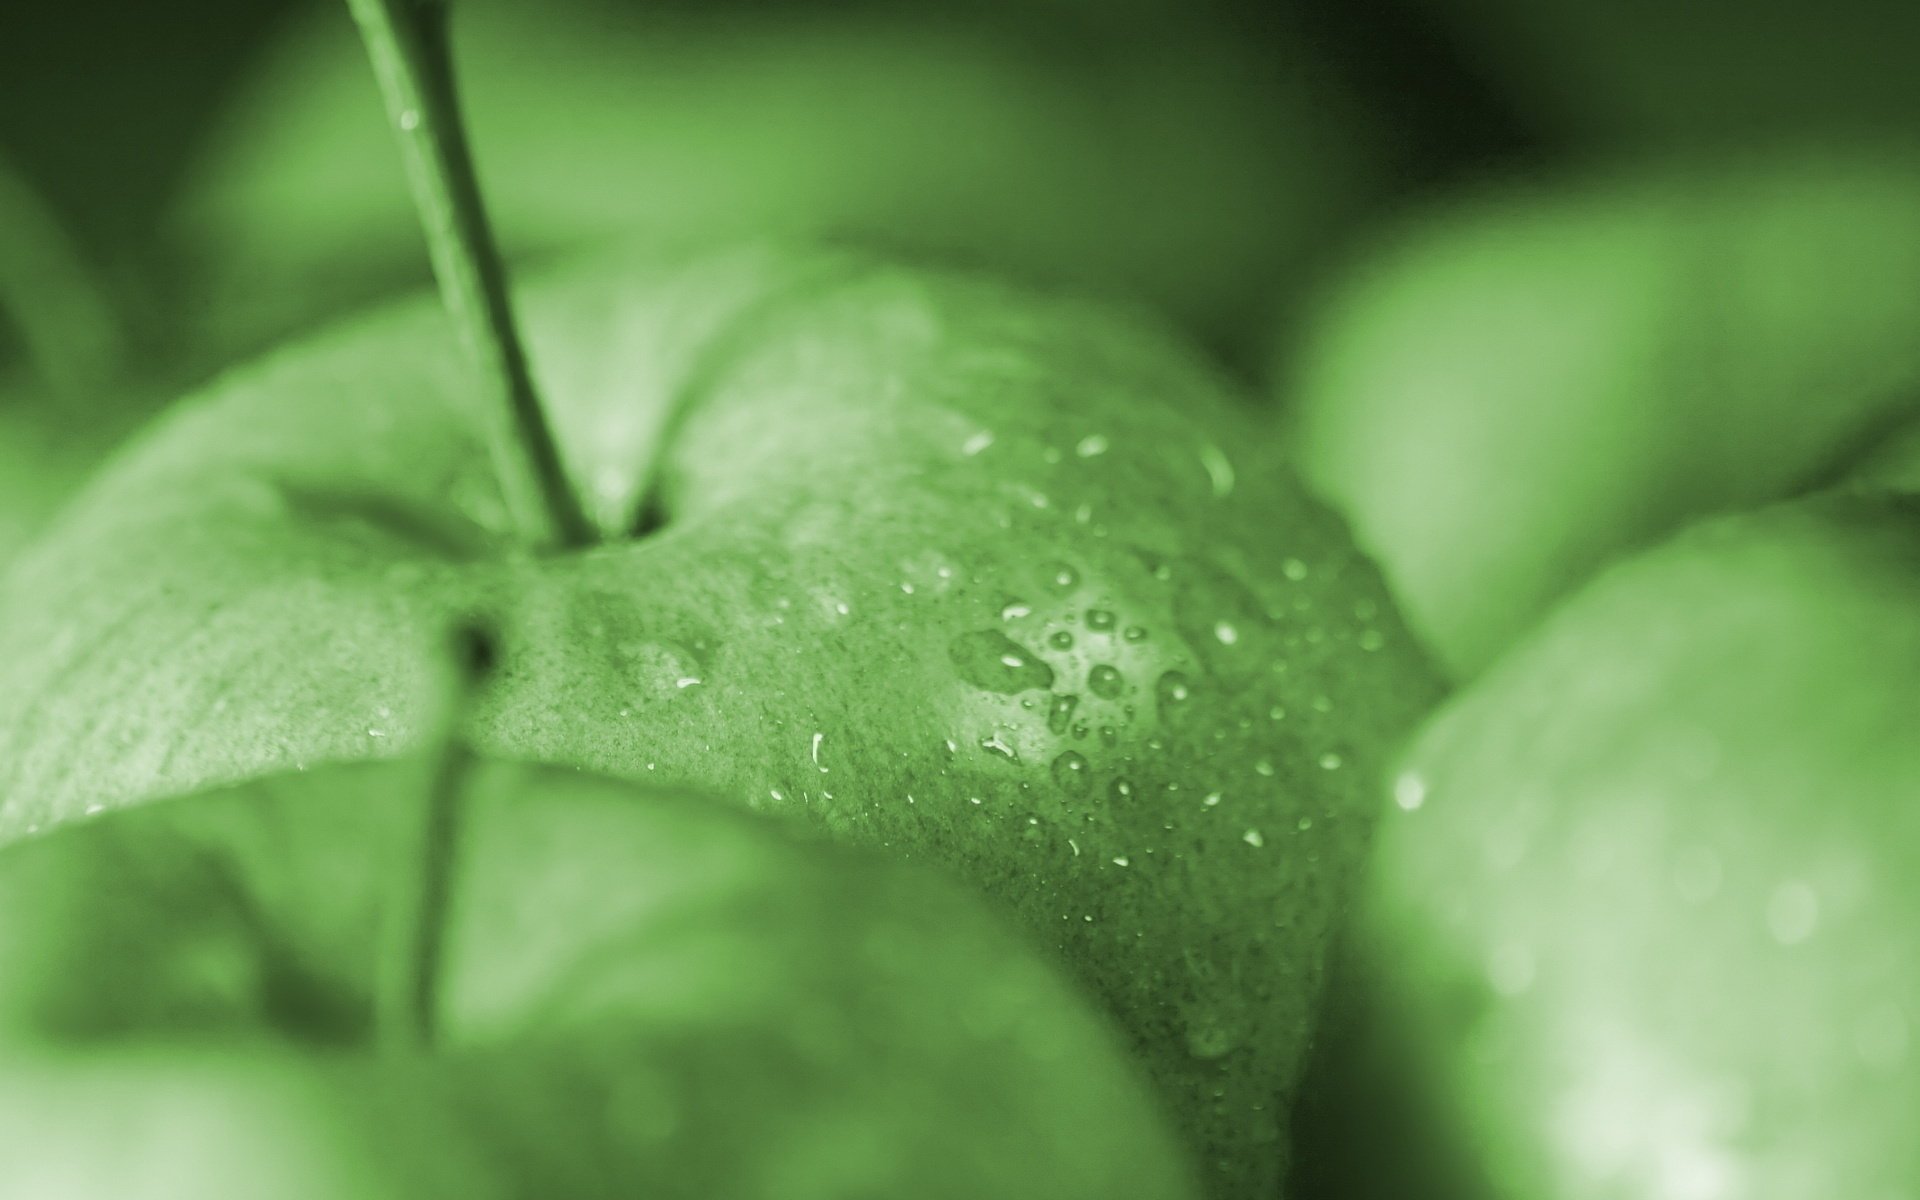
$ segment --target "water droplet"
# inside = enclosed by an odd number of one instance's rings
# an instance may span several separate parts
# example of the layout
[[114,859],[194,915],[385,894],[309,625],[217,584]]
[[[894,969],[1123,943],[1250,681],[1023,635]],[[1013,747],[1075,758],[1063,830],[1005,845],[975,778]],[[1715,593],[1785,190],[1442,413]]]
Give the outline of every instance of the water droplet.
[[1191,685],[1187,676],[1179,670],[1169,670],[1161,676],[1156,685],[1156,696],[1159,712],[1164,720],[1180,715],[1179,710],[1191,697]]
[[1143,626],[1131,625],[1124,630],[1123,637],[1126,642],[1137,643],[1145,640],[1149,633]]
[[1296,829],[1301,832],[1305,832],[1311,830],[1314,824],[1314,819],[1310,816],[1301,816],[1296,823]]
[[1050,687],[1054,680],[1053,670],[1035,655],[993,629],[959,635],[949,644],[949,656],[965,681],[983,690],[1001,694],[1011,694]]
[[1095,665],[1089,672],[1087,682],[1089,688],[1096,696],[1110,700],[1118,698],[1124,689],[1124,678],[1116,668],[1107,664]]
[[1367,628],[1361,632],[1357,640],[1359,646],[1363,651],[1374,652],[1383,648],[1386,640],[1384,634],[1373,628]]
[[1769,898],[1766,915],[1767,926],[1773,938],[1783,946],[1796,945],[1808,939],[1814,933],[1819,921],[1819,896],[1808,884],[1798,881],[1788,881],[1775,889]]
[[1056,650],[1064,651],[1072,649],[1075,643],[1072,633],[1066,630],[1057,630],[1048,637],[1048,644]]
[[1085,795],[1090,788],[1091,774],[1089,761],[1077,751],[1068,750],[1053,759],[1051,774],[1056,784],[1071,795]]
[[1074,856],[1077,857],[1081,854],[1076,839],[1068,838],[1068,844]]
[[1223,620],[1216,622],[1214,629],[1214,637],[1223,645],[1229,646],[1237,644],[1239,640],[1239,634],[1237,628],[1231,623]]
[[1091,725],[1084,719],[1074,723],[1071,729],[1071,733],[1073,737],[1080,740],[1084,740],[1091,731]]
[[1104,725],[1099,728],[1100,741],[1109,748],[1117,746],[1118,742],[1118,730],[1113,725]]
[[1224,1023],[1215,1018],[1207,1017],[1188,1021],[1185,1033],[1185,1040],[1188,1051],[1194,1058],[1206,1061],[1216,1060],[1229,1054],[1238,1045],[1238,1038],[1235,1032]]
[[821,732],[812,733],[810,751],[812,762],[821,773],[829,773],[829,768],[821,762],[820,753],[825,734]]
[[1262,758],[1256,761],[1253,765],[1254,772],[1263,777],[1272,777],[1275,773],[1275,767],[1270,760]]
[[1135,792],[1133,784],[1125,778],[1117,778],[1109,785],[1109,797],[1115,801],[1126,801],[1131,799]]
[[1424,805],[1427,795],[1427,785],[1424,777],[1411,770],[1401,772],[1393,784],[1393,794],[1396,805],[1403,811],[1411,812],[1416,811]]
[[969,437],[962,445],[961,450],[964,456],[971,457],[976,456],[994,443],[994,435],[989,431],[980,431]]
[[1286,711],[1283,706],[1276,704],[1271,707],[1268,711],[1268,716],[1270,720],[1279,721],[1286,719]]
[[1048,715],[1048,729],[1056,735],[1066,733],[1073,713],[1079,701],[1078,694],[1057,694],[1052,697]]
[[1092,434],[1083,438],[1076,444],[1075,451],[1077,456],[1084,459],[1098,456],[1105,453],[1110,447],[1109,438],[1099,434]]
[[1322,754],[1317,762],[1322,769],[1330,771],[1339,769],[1343,763],[1343,759],[1338,753],[1330,751]]
[[1112,611],[1103,609],[1094,608],[1086,610],[1085,619],[1089,630],[1102,633],[1111,631],[1116,626],[1116,616]]
[[1130,865],[1130,859],[1125,855],[1113,857],[1111,861],[1114,865],[1125,868]]
[[1231,461],[1223,450],[1210,443],[1203,443],[1198,451],[1201,464],[1208,476],[1214,498],[1223,499],[1232,493],[1236,481],[1235,472]]
[[675,688],[683,690],[703,683],[702,678],[695,676],[683,676],[675,680]]
[[1306,563],[1298,558],[1288,557],[1282,562],[1282,571],[1286,578],[1295,582],[1303,581],[1309,575],[1309,569]]
[[980,739],[979,744],[982,749],[991,754],[1015,762],[1019,762],[1019,755],[1013,746],[1006,740],[999,730],[994,733]]
[[1203,800],[1203,804],[1208,807],[1215,807],[1220,803],[1223,797],[1221,792],[1215,791],[1207,794]]
[[1052,587],[1059,591],[1067,591],[1077,586],[1080,580],[1078,572],[1070,565],[1063,563],[1053,563],[1044,568],[1045,576]]
[[1249,827],[1242,836],[1242,840],[1247,844],[1256,848],[1262,848],[1265,844],[1264,837],[1258,829]]
[[1323,714],[1330,713],[1334,707],[1331,698],[1323,694],[1315,697],[1311,702],[1311,707],[1317,712]]
[[413,108],[406,108],[399,114],[398,123],[403,131],[412,132],[418,129],[421,119],[420,111]]
[[1030,615],[1032,611],[1031,606],[1016,600],[1009,600],[1003,606],[1000,613],[1001,621],[1009,622],[1023,618]]
[[769,793],[771,798],[777,802],[783,802],[787,799],[785,794],[780,788],[771,788]]

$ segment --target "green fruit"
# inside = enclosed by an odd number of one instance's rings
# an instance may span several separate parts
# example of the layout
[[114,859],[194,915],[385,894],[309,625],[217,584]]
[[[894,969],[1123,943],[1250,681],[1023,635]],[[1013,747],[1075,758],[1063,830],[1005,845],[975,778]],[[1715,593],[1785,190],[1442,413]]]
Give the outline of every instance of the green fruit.
[[[1051,968],[975,900],[923,870],[785,836],[772,822],[712,802],[555,768],[482,763],[467,772],[432,1045],[413,1052],[384,1045],[375,968],[395,878],[404,882],[425,767],[407,762],[334,767],[108,814],[0,850],[0,1040],[32,1049],[52,1104],[78,1127],[38,1154],[12,1119],[0,1127],[0,1192],[22,1196],[20,1170],[83,1173],[117,1159],[144,1175],[176,1175],[176,1190],[138,1195],[247,1197],[291,1194],[260,1180],[282,1146],[334,1181],[361,1178],[391,1196],[699,1197],[703,1200],[837,1200],[848,1197],[1192,1197],[1188,1166],[1116,1035]],[[99,1113],[142,1112],[185,1094],[163,1122],[188,1134],[124,1145]],[[367,1195],[305,1180],[304,1196]]]
[[1476,673],[1591,571],[1701,515],[1785,496],[1827,478],[1920,396],[1920,302],[1910,284],[1920,273],[1920,159],[1867,147],[1653,171],[1608,180],[1487,195],[1430,217],[1360,267],[1325,308],[1282,390],[1296,399],[1301,457],[1310,479],[1352,518],[1362,542],[1378,554],[1416,626],[1460,677]]
[[1218,1195],[1271,1192],[1284,1155],[1278,1130],[1319,991],[1325,943],[1367,841],[1381,761],[1437,690],[1373,571],[1335,518],[1298,490],[1219,380],[1156,330],[1079,304],[1038,300],[984,282],[896,271],[838,255],[753,251],[669,267],[608,262],[532,289],[522,305],[558,441],[602,544],[537,558],[503,520],[466,370],[437,310],[419,305],[346,329],[239,374],[177,411],[85,495],[0,589],[0,829],[68,820],[89,803],[116,804],[301,764],[393,754],[418,738],[425,676],[415,650],[464,613],[483,612],[506,634],[506,672],[470,729],[483,749],[737,795],[843,839],[943,864],[1015,910],[1123,1020],[1207,1161]]
[[[1154,302],[1214,332],[1249,339],[1277,280],[1290,279],[1375,186],[1381,142],[1337,85],[1302,53],[1281,74],[1247,45],[1174,27],[1146,40],[1040,37],[1027,19],[794,10],[738,15],[477,2],[461,4],[454,37],[465,105],[496,226],[509,252],[537,252],[612,235],[638,234],[670,247],[730,243],[744,237],[829,236]],[[216,335],[248,346],[304,326],[314,314],[426,281],[416,221],[352,24],[336,5],[291,28],[233,99],[230,123],[211,138],[171,224],[188,260],[205,264]]]
[[1416,742],[1375,862],[1367,928],[1370,951],[1469,1152],[1497,1185],[1487,1195],[1517,1199],[1896,1197],[1920,1191],[1920,1077],[1912,1041],[1920,1011],[1920,736],[1920,500],[1862,493],[1796,503],[1705,524],[1601,577],[1432,722]]

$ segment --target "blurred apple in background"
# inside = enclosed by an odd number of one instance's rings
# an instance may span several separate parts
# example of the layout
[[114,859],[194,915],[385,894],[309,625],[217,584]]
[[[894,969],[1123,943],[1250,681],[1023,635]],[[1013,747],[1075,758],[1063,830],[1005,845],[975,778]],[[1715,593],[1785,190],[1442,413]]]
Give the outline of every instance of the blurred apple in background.
[[1920,1190],[1920,1079],[1914,1043],[1920,1009],[1920,571],[1920,497],[1848,492],[1706,522],[1600,576],[1435,718],[1417,739],[1378,844],[1360,942],[1409,1058],[1402,1070],[1435,1089],[1445,1121],[1497,1200],[1790,1200],[1911,1196]]
[[[1296,279],[1332,232],[1350,223],[1379,182],[1383,138],[1305,45],[1244,44],[1197,21],[1168,23],[1158,37],[1084,36],[1084,22],[1062,27],[1019,17],[1025,6],[986,5],[955,16],[892,8],[653,11],[650,7],[464,0],[453,37],[478,161],[496,223],[510,252],[537,252],[619,232],[692,247],[747,235],[826,235],[1155,304],[1226,341],[1252,333],[1277,281]],[[252,346],[331,309],[427,279],[414,219],[363,51],[341,6],[326,3],[294,21],[234,96],[228,118],[211,137],[171,223],[186,271],[203,269],[205,313],[220,344]]]
[[1834,477],[1920,403],[1920,152],[1897,142],[1672,164],[1482,190],[1418,217],[1359,259],[1283,353],[1276,370],[1307,476],[1346,512],[1394,582],[1412,620],[1458,676],[1471,676],[1592,570],[1698,515],[1779,497]]

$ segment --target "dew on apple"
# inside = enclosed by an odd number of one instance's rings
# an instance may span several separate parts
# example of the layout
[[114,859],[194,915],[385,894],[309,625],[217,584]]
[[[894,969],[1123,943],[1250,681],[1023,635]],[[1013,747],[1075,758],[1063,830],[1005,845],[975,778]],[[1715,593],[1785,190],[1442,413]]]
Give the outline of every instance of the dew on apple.
[[1214,637],[1223,645],[1229,646],[1237,644],[1239,640],[1239,633],[1237,627],[1229,621],[1221,620],[1214,624]]
[[1188,1051],[1196,1060],[1211,1061],[1224,1057],[1235,1049],[1239,1042],[1238,1033],[1223,1020],[1211,1013],[1203,1016],[1187,1018],[1185,1034],[1185,1043]]
[[1124,690],[1124,679],[1118,669],[1108,664],[1098,664],[1089,671],[1087,682],[1090,691],[1100,698],[1110,700],[1118,698]]
[[1097,433],[1085,436],[1075,446],[1075,456],[1085,459],[1096,457],[1105,453],[1110,447],[1109,439],[1105,436]]
[[1289,581],[1299,582],[1305,580],[1309,573],[1309,568],[1304,561],[1296,557],[1287,557],[1282,564],[1282,572]]
[[1191,682],[1186,674],[1177,670],[1170,670],[1162,674],[1156,685],[1156,696],[1161,714],[1165,716],[1171,715],[1176,708],[1191,698]]
[[1419,810],[1426,802],[1428,786],[1424,776],[1413,770],[1404,770],[1396,777],[1392,790],[1395,804],[1401,811],[1412,812]]
[[987,431],[981,431],[973,434],[962,443],[961,452],[964,456],[973,457],[988,449],[994,442],[994,435]]
[[1343,763],[1342,756],[1336,752],[1329,751],[1321,754],[1318,760],[1318,765],[1324,770],[1330,771],[1339,769]]
[[1075,643],[1072,633],[1066,630],[1058,630],[1049,635],[1048,642],[1051,647],[1057,650],[1064,651],[1071,650]]
[[1124,868],[1130,866],[1130,858],[1124,855],[1114,857],[1110,860],[1113,865]]
[[1135,786],[1130,780],[1120,777],[1113,780],[1108,789],[1110,799],[1117,801],[1126,801],[1132,799],[1135,793]]
[[1119,734],[1118,729],[1112,725],[1102,725],[1099,729],[1100,742],[1109,747],[1118,746]]
[[1001,731],[997,731],[979,740],[981,749],[994,756],[1013,762],[1019,762],[1019,755],[1013,746],[1006,740]]
[[1236,483],[1236,474],[1231,461],[1223,450],[1210,443],[1203,443],[1199,450],[1200,462],[1208,477],[1212,493],[1216,499],[1224,499],[1232,493]]
[[1087,793],[1091,785],[1091,773],[1089,760],[1077,751],[1069,750],[1063,752],[1054,759],[1051,765],[1051,775],[1056,784],[1069,794],[1079,796]]
[[959,635],[949,643],[949,656],[965,681],[985,691],[1008,695],[1050,687],[1054,680],[1054,672],[1046,663],[996,630],[982,630]]
[[1265,844],[1264,837],[1258,828],[1250,827],[1242,834],[1242,840],[1247,844],[1256,848],[1263,848]]
[[1223,794],[1218,791],[1211,791],[1203,799],[1203,804],[1207,807],[1214,807],[1218,806],[1223,798]]
[[1143,626],[1131,625],[1124,630],[1123,637],[1126,642],[1137,643],[1147,640],[1148,632]]
[[1009,600],[1003,604],[1000,614],[1001,621],[1009,622],[1024,618],[1031,615],[1032,610],[1030,606],[1017,600]]
[[1271,760],[1262,758],[1255,761],[1253,768],[1255,773],[1263,777],[1273,777],[1275,773],[1275,767]]
[[1048,715],[1048,729],[1057,735],[1066,733],[1079,700],[1078,694],[1053,694],[1050,704]]
[[1296,829],[1301,832],[1305,832],[1311,830],[1314,824],[1314,820],[1312,816],[1308,815],[1302,815],[1296,822]]
[[1051,586],[1058,591],[1068,591],[1079,585],[1080,579],[1078,571],[1068,563],[1056,562],[1046,566],[1043,571]]
[[1090,631],[1105,633],[1110,631],[1116,626],[1117,618],[1111,610],[1091,608],[1085,612],[1085,620]]

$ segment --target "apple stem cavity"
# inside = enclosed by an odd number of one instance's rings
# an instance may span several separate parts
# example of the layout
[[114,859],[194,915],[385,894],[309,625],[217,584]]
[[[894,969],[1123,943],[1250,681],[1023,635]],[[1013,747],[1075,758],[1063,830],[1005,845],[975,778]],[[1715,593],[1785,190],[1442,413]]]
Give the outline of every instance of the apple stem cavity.
[[437,1039],[440,982],[462,830],[463,800],[474,757],[461,732],[476,695],[490,676],[497,658],[495,636],[484,626],[474,621],[454,629],[447,700],[442,705],[438,735],[428,753],[421,809],[411,842],[397,860],[394,891],[386,914],[388,937],[376,980],[375,1025],[381,1044],[394,1055],[430,1053]]
[[469,358],[494,396],[482,414],[493,465],[514,523],[545,547],[581,547],[593,540],[592,529],[565,475],[556,442],[541,405],[512,308],[504,260],[487,217],[459,109],[449,37],[448,0],[347,0],[369,53],[395,131],[443,300]]

